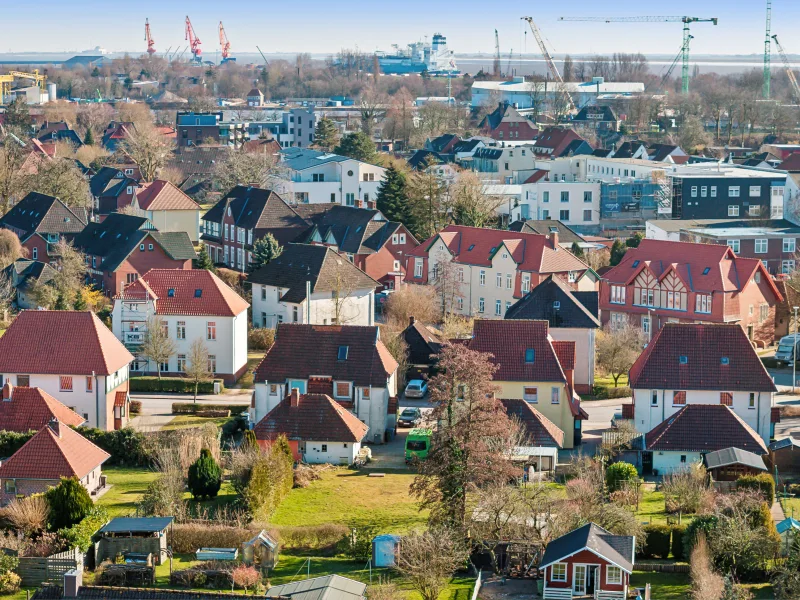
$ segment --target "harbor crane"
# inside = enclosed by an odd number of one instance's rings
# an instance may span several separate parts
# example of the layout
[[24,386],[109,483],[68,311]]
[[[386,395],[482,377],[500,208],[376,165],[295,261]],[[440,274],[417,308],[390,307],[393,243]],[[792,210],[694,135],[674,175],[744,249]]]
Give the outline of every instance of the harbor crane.
[[6,74],[0,75],[0,103],[4,102],[10,95],[13,82],[15,78],[21,78],[34,80],[42,92],[46,92],[47,88],[46,81],[48,76],[41,74],[40,75],[38,69],[31,72],[10,71]]
[[151,35],[151,31],[149,23],[149,19],[146,19],[145,28],[145,40],[147,43],[147,48],[146,53],[151,57],[156,53],[155,44],[153,39]]
[[230,51],[231,45],[226,34],[224,27],[222,22],[220,20],[219,27],[219,39],[221,48],[222,64],[236,59],[230,58]]
[[497,29],[494,30],[495,36],[495,51],[493,65],[493,77],[501,77],[500,49],[499,40],[499,35]]
[[185,40],[189,41],[189,45],[195,62],[201,62],[201,56],[202,52],[201,45],[201,40],[197,37],[189,17],[187,14],[185,21]]
[[800,102],[800,86],[790,63],[783,47],[778,40],[778,35],[772,35],[772,38],[775,42],[776,47],[778,51],[785,68],[786,73],[791,85],[795,101]]
[[689,74],[690,40],[694,38],[690,33],[690,24],[704,22],[709,22],[716,26],[719,19],[715,17],[707,18],[684,16],[635,16],[633,17],[560,17],[559,21],[582,21],[611,23],[615,22],[630,23],[649,22],[653,23],[662,22],[679,22],[683,23],[683,43],[681,47],[682,69],[682,92],[685,96],[689,91]]
[[763,74],[762,95],[763,99],[770,99],[771,77],[771,49],[770,45],[772,37],[771,34],[771,12],[772,4],[771,0],[767,0],[766,5],[766,27],[765,36],[764,57]]
[[578,110],[570,94],[566,89],[562,78],[547,48],[539,30],[532,17],[522,17],[523,20],[527,21],[534,37],[539,47],[549,71],[553,78],[560,86],[563,89],[568,101],[571,110]]

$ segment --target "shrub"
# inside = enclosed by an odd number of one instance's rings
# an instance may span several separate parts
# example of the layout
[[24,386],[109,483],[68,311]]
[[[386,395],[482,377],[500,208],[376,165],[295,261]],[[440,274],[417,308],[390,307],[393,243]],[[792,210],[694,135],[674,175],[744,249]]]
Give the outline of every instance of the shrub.
[[221,486],[221,469],[207,448],[202,448],[200,456],[194,464],[190,466],[188,473],[188,487],[193,496],[197,499],[208,499],[216,497]]
[[693,463],[686,469],[677,470],[665,476],[662,481],[662,489],[664,494],[666,511],[670,513],[697,513],[713,509],[714,495],[713,491],[707,488],[707,471],[701,463]]
[[249,405],[235,405],[213,404],[178,403],[173,403],[171,407],[172,413],[177,414],[196,414],[200,411],[218,410],[221,411],[229,411],[231,416],[237,416],[249,410]]
[[[194,393],[194,382],[188,378],[178,377],[164,377],[160,379],[155,376],[139,376],[130,378],[130,392],[153,392],[176,393]],[[222,390],[224,387],[222,379],[200,381],[198,385],[198,393],[209,394],[214,392],[214,383],[218,382]]]
[[284,526],[277,529],[283,547],[304,550],[330,550],[336,547],[342,539],[350,533],[345,525],[332,523],[314,526]]
[[9,431],[0,431],[0,456],[9,457],[22,447],[36,432],[32,431],[25,433],[20,433]]
[[233,569],[231,573],[231,577],[235,586],[246,590],[258,584],[261,578],[259,572],[252,566],[241,564]]
[[208,409],[210,410],[200,410],[195,413],[194,412],[195,416],[207,418],[221,418],[230,417],[230,411],[228,410]]
[[372,541],[379,532],[376,526],[350,526],[348,532],[341,540],[337,547],[337,550],[352,560],[359,560],[369,558],[372,552]]
[[684,557],[690,556],[701,532],[707,540],[710,534],[715,530],[719,518],[715,515],[703,515],[694,518],[685,528],[683,535],[684,553]]
[[630,387],[624,386],[617,387],[601,385],[594,385],[592,388],[592,396],[596,399],[614,399],[630,397],[633,395]]
[[242,543],[251,539],[260,531],[255,528],[247,528],[205,523],[181,523],[172,525],[169,543],[175,553],[189,553],[194,552],[201,547],[239,547]]
[[21,498],[13,500],[2,510],[2,517],[10,523],[17,530],[23,532],[26,536],[30,536],[41,531],[47,527],[49,512],[49,506],[46,499],[43,495],[36,495],[25,498]]
[[152,459],[146,436],[130,427],[126,427],[119,430],[107,431],[94,428],[80,428],[79,432],[90,441],[111,455],[105,465],[149,466]]
[[679,561],[685,560],[684,541],[686,529],[686,525],[675,525],[672,529],[672,542],[671,549],[674,560]]
[[42,532],[34,539],[26,545],[22,554],[26,557],[48,557],[68,549],[67,544],[63,538],[56,533],[48,532]]
[[248,347],[251,351],[253,350],[268,351],[274,343],[275,339],[275,330],[266,328],[253,328],[248,333]]
[[57,530],[73,526],[83,520],[92,511],[93,503],[89,494],[76,477],[62,479],[58,486],[49,489],[45,494],[50,509],[49,514],[49,525],[51,530]]
[[59,529],[58,534],[70,548],[79,548],[82,552],[86,552],[92,544],[92,539],[94,535],[109,519],[107,511],[102,507],[94,507],[87,516],[78,523],[69,528]]
[[671,532],[671,527],[667,525],[655,524],[644,525],[644,530],[646,534],[645,545],[642,553],[645,558],[657,558],[664,559],[668,558],[670,552]]
[[141,414],[142,402],[138,400],[131,400],[129,406],[130,413],[133,415]]
[[759,491],[767,502],[771,505],[775,497],[775,484],[772,476],[767,473],[762,473],[757,475],[747,475],[739,477],[736,482],[737,489],[749,489]]
[[12,571],[7,571],[7,572],[0,574],[0,594],[6,595],[15,594],[19,591],[21,584],[21,577]]
[[606,483],[610,491],[614,492],[625,487],[623,482],[634,481],[638,480],[638,472],[635,466],[629,463],[623,462],[618,462],[610,465],[606,470]]

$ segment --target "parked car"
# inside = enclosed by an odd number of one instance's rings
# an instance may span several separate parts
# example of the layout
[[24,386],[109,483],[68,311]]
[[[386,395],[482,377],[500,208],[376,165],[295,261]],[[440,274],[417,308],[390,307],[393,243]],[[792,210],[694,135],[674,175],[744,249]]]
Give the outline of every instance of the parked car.
[[406,439],[405,448],[405,458],[406,462],[410,462],[415,459],[423,460],[427,457],[431,447],[432,433],[432,429],[416,428],[410,431]]
[[784,337],[779,341],[779,345],[774,357],[779,362],[791,363],[792,359],[797,355],[797,347],[800,346],[800,335],[796,334],[791,334]]
[[405,396],[408,398],[423,398],[427,394],[428,388],[427,383],[422,380],[416,379],[410,381],[407,385],[405,391]]
[[419,408],[412,408],[408,407],[402,411],[398,419],[398,427],[417,427],[421,423],[422,415]]

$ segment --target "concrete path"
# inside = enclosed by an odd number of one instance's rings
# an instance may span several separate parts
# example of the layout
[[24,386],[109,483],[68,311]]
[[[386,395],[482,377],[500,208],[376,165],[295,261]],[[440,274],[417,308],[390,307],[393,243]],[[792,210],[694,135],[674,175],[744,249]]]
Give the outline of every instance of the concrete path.
[[134,429],[146,433],[160,430],[164,426],[175,418],[175,415],[169,414],[143,414],[130,420],[129,425]]
[[783,510],[779,502],[774,502],[770,510],[773,520],[776,524],[782,521],[786,518]]

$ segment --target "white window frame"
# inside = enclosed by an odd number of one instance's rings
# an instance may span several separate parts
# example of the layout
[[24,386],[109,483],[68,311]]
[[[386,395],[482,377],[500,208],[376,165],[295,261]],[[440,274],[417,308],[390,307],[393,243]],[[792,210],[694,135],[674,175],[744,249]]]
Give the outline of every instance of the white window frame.
[[727,239],[727,244],[737,255],[740,251],[740,240],[738,239],[730,239],[728,241]]
[[738,217],[739,215],[739,206],[737,205],[728,205],[728,217]]
[[625,304],[625,285],[610,285],[610,302],[614,304]]
[[555,405],[556,404],[560,404],[560,388],[555,386],[551,387],[551,404]]
[[796,238],[783,238],[782,242],[783,252],[786,253],[794,253],[796,250]]
[[717,195],[717,186],[710,186],[710,197],[715,198]]
[[[622,570],[620,567],[612,565],[606,565],[606,584],[615,585],[622,585],[623,578],[622,575]],[[612,576],[611,578],[612,569],[617,575],[612,580]]]
[[691,196],[692,198],[696,198],[698,195],[698,186],[691,186]]
[[[333,382],[333,392],[335,398],[352,398],[352,392],[353,382],[337,380]],[[347,384],[348,388],[348,392],[346,396],[338,395],[338,384]]]
[[423,272],[423,265],[424,261],[420,258],[415,258],[414,275],[415,278],[422,278]]
[[795,270],[796,266],[796,261],[791,259],[787,260],[781,260],[781,272],[785,274],[790,274]]
[[[555,582],[567,582],[567,563],[554,563],[551,567],[550,581]],[[556,576],[556,567],[559,567],[560,574]],[[563,573],[561,572],[563,568]]]
[[759,185],[755,186],[749,186],[749,197],[760,197],[761,193],[761,187],[762,186]]
[[502,301],[498,299],[496,301],[495,311],[495,315],[498,316],[502,316]]
[[740,197],[740,186],[729,186],[728,191],[728,196],[731,197]]
[[[523,386],[523,400],[529,403],[538,403],[538,387],[534,386]],[[535,392],[529,395],[528,390],[532,390]]]
[[524,293],[528,293],[530,290],[531,278],[530,274],[523,274],[522,276],[521,291]]
[[479,275],[479,285],[481,286],[485,286],[486,282],[486,271],[484,270],[480,270]]
[[484,313],[485,311],[485,300],[482,296],[479,300],[478,312],[480,313]]
[[768,238],[760,238],[754,240],[754,253],[761,254],[766,254],[768,251]]

